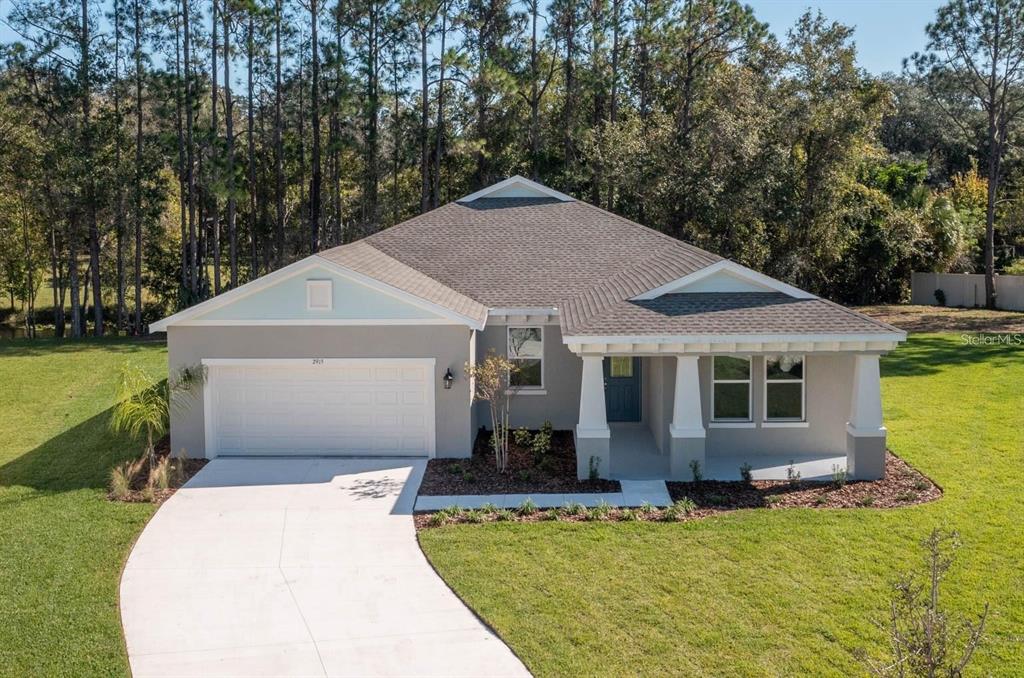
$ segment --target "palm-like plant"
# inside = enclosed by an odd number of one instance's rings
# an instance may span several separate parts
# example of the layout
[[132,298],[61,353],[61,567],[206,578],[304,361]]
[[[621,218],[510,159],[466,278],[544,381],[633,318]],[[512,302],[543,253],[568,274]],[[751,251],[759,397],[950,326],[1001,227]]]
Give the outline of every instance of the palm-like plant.
[[176,393],[191,397],[197,385],[205,381],[205,370],[201,367],[187,367],[180,370],[171,378],[157,382],[143,369],[134,363],[125,363],[122,368],[116,394],[118,402],[114,408],[111,424],[112,430],[136,437],[145,432],[146,437],[146,455],[151,472],[155,461],[154,440],[163,436],[169,428],[170,409],[173,404],[182,402],[182,398],[175,398]]

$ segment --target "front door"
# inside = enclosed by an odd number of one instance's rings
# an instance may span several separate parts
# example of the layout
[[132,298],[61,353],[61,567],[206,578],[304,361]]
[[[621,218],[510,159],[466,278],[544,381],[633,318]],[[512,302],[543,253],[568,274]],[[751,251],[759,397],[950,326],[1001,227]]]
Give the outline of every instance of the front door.
[[640,359],[626,356],[605,357],[603,364],[605,383],[605,391],[607,418],[608,422],[640,422]]

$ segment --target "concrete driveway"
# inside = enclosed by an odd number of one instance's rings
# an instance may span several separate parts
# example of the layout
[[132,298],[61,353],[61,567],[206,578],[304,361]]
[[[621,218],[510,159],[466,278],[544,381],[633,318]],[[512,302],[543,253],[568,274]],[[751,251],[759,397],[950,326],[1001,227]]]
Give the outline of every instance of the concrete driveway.
[[522,663],[451,591],[429,566],[416,541],[411,509],[424,467],[424,461],[352,459],[215,459],[161,507],[142,533],[128,560],[121,582],[120,603],[131,668],[135,676],[273,675],[278,676],[377,676],[381,675],[494,676],[528,675]]

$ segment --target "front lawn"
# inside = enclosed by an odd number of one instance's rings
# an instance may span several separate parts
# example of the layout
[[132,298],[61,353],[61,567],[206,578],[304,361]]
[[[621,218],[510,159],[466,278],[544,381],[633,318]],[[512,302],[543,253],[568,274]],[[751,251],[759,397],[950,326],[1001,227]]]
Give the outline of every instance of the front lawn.
[[0,675],[126,675],[128,671],[118,609],[118,584],[122,565],[136,537],[152,513],[152,505],[112,503],[105,498],[108,470],[121,459],[141,453],[139,443],[111,434],[108,423],[119,366],[129,358],[158,375],[166,374],[166,351],[163,343],[118,340],[67,342],[0,341],[0,615]]
[[502,523],[445,527],[420,532],[421,546],[443,577],[511,646],[537,675],[848,675],[861,670],[851,651],[862,646],[877,655],[885,650],[886,639],[872,621],[885,618],[892,580],[922,560],[918,543],[935,525],[959,530],[965,545],[943,589],[947,602],[961,613],[976,614],[989,602],[988,642],[980,649],[970,675],[1014,675],[1024,666],[1024,429],[1024,345],[967,346],[956,335],[918,335],[883,361],[883,387],[890,448],[945,489],[937,502],[901,509],[743,511],[687,523]]

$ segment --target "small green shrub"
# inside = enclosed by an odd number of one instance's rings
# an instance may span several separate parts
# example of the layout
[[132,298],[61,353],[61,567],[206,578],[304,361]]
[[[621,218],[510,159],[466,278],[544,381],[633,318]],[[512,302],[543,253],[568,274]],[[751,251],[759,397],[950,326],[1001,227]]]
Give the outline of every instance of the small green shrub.
[[602,499],[595,506],[590,508],[587,516],[588,520],[607,520],[610,516],[612,508],[606,501]]
[[826,504],[828,500],[826,496],[822,495],[819,495],[815,498],[814,503],[817,506],[822,506]]
[[658,510],[650,501],[644,501],[639,508],[640,513],[644,515],[650,515]]
[[479,509],[471,509],[464,512],[463,516],[466,522],[476,524],[484,522],[486,520],[487,514]]
[[862,507],[868,507],[873,506],[875,502],[875,498],[871,495],[867,495],[858,500],[857,504]]
[[512,521],[515,517],[515,514],[511,509],[498,509],[494,514],[496,520],[500,522]]
[[457,463],[448,466],[448,472],[452,475],[458,475],[463,473],[463,469],[461,465]]
[[430,515],[428,522],[429,526],[434,527],[439,527],[447,524],[450,518],[443,511],[439,511]]
[[525,448],[529,448],[532,440],[532,435],[526,427],[521,427],[513,430],[512,435],[513,440],[516,445]]
[[906,491],[896,496],[897,501],[909,503],[917,500],[918,496],[915,492]]
[[752,467],[749,463],[745,463],[740,466],[740,474],[742,481],[747,482],[752,482]]
[[625,522],[632,522],[640,520],[641,516],[640,512],[636,509],[632,508],[626,508],[621,511],[619,515],[621,520]]
[[546,420],[537,434],[534,435],[530,444],[530,448],[533,455],[535,464],[538,464],[549,455],[551,449],[551,445],[553,429],[552,423]]
[[665,509],[663,516],[664,520],[671,522],[676,521],[680,521],[691,514],[696,508],[695,502],[688,497],[683,497]]
[[848,470],[844,467],[834,464],[832,467],[832,482],[836,487],[841,488],[847,484],[848,480]]
[[520,481],[526,482],[531,479],[531,473],[527,470],[523,469],[518,472],[517,476]]
[[527,516],[532,515],[538,511],[538,507],[532,498],[528,497],[522,501],[517,510],[520,515]]
[[693,482],[698,483],[702,482],[703,478],[701,467],[699,460],[694,459],[689,462],[689,467],[691,471],[693,479]]
[[464,471],[462,475],[462,480],[467,483],[472,483],[476,482],[476,477],[474,473],[468,471]]
[[561,516],[557,508],[549,508],[542,513],[542,519],[546,521],[558,521]]
[[592,455],[589,460],[589,478],[591,481],[595,481],[599,479],[600,475],[600,458]]
[[947,301],[946,295],[943,289],[939,288],[934,291],[934,295],[937,305],[945,308]]
[[800,471],[795,468],[795,462],[792,460],[790,460],[790,464],[787,468],[787,479],[791,484],[798,485],[801,483],[801,475]]
[[930,486],[928,482],[922,479],[920,479],[915,482],[914,487],[916,491],[922,492],[928,490]]
[[587,510],[585,506],[578,502],[568,502],[562,509],[563,513],[568,516],[582,516]]
[[714,493],[706,495],[706,499],[708,503],[714,506],[723,506],[728,504],[729,500],[727,496],[720,494]]
[[489,502],[482,505],[480,509],[482,511],[489,514],[492,514],[498,511],[498,506]]
[[782,501],[782,497],[779,495],[767,495],[764,499],[766,505],[770,507],[774,507]]

